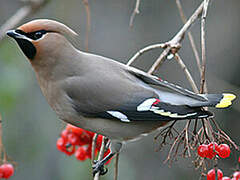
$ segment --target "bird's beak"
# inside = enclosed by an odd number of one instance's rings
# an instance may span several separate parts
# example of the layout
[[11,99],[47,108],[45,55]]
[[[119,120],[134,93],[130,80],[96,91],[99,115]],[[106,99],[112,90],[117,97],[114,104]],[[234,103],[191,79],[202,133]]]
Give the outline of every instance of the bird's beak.
[[5,33],[10,37],[14,38],[14,39],[19,37],[21,35],[15,32],[17,31],[13,30],[10,30]]
[[6,32],[7,35],[12,38],[17,42],[19,46],[27,57],[28,59],[32,60],[36,54],[36,49],[34,45],[32,43],[32,39],[28,38],[24,33],[25,32],[18,30],[20,31],[16,30],[10,30]]
[[14,40],[19,39],[24,39],[29,40],[32,41],[24,35],[17,32],[15,31],[17,30],[9,30],[5,33],[10,37],[16,39]]

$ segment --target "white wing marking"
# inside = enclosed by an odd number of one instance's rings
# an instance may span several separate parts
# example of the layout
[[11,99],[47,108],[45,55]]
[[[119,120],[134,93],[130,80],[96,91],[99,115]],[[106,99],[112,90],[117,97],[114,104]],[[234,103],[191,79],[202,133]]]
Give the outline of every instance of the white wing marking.
[[116,111],[108,111],[106,112],[117,118],[124,122],[130,122],[130,121],[127,116],[120,112]]

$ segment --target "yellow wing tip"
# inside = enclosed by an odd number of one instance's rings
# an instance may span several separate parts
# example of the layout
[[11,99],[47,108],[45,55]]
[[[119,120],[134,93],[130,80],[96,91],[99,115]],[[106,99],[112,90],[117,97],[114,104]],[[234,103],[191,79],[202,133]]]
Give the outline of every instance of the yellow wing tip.
[[223,99],[229,99],[231,101],[235,99],[236,97],[236,95],[228,93],[223,93],[223,97],[224,95]]
[[237,97],[233,94],[227,93],[223,93],[223,97],[219,103],[214,107],[219,108],[224,108],[229,107],[232,103],[232,101]]

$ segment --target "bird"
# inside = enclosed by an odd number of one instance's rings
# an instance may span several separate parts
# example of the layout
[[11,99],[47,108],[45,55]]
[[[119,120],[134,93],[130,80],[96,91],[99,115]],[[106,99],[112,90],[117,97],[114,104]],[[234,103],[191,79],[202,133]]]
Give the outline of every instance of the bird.
[[5,33],[15,40],[35,71],[36,77],[41,90],[51,108],[55,111],[59,119],[78,127],[106,136],[111,140],[110,149],[110,154],[93,165],[93,174],[100,172],[101,176],[105,173],[104,166],[105,162],[116,154],[120,152],[123,143],[136,139],[153,131],[165,126],[170,122],[175,120],[198,119],[212,117],[214,114],[202,107],[226,108],[231,105],[236,96],[230,93],[210,94],[198,94],[184,88],[176,84],[173,84],[136,68],[128,66],[115,60],[105,57],[85,52],[78,49],[70,42],[69,38],[77,38],[78,34],[73,30],[64,24],[55,20],[47,19],[35,19],[20,26],[13,30],[9,30]]

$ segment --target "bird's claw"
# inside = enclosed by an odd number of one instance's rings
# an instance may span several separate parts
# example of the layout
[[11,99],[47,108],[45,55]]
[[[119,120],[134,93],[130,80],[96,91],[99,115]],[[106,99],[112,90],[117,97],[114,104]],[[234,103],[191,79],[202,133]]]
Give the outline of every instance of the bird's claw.
[[96,173],[100,172],[100,175],[105,175],[108,171],[108,169],[106,168],[104,168],[104,163],[100,162],[102,161],[96,161],[95,159],[94,164],[92,167],[93,169],[93,175],[94,177]]

